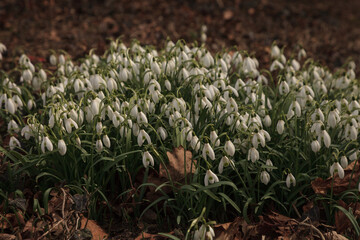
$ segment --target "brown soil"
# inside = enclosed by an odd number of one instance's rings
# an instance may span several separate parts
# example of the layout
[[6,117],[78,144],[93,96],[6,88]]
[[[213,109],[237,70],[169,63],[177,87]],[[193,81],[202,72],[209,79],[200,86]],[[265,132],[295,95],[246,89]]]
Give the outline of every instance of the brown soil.
[[96,48],[98,53],[103,53],[108,44],[107,38],[115,38],[121,36],[127,44],[133,39],[137,39],[143,44],[162,46],[167,36],[173,40],[184,39],[189,42],[200,39],[200,28],[204,23],[208,28],[208,34],[207,45],[214,51],[233,46],[256,53],[263,63],[269,61],[265,53],[269,51],[269,47],[275,40],[290,51],[298,44],[302,45],[313,58],[334,68],[341,65],[350,56],[359,64],[360,56],[360,13],[360,1],[314,0],[236,0],[232,1],[222,0],[175,0],[171,1],[161,0],[116,0],[97,1],[93,0],[64,1],[46,0],[1,0],[0,5],[0,39],[9,49],[9,57],[24,52],[37,60],[41,60],[49,55],[49,49],[57,50],[62,49],[69,53],[73,58],[81,57],[91,49]]

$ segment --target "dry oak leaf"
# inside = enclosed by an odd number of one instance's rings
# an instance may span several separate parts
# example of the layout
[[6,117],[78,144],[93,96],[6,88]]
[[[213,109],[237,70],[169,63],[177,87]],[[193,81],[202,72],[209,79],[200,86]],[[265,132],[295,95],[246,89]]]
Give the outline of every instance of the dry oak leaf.
[[108,236],[108,234],[99,226],[97,224],[94,220],[89,220],[85,217],[82,217],[81,220],[81,229],[85,228],[85,224],[87,229],[91,232],[92,236],[92,239],[100,239],[98,240],[106,239]]
[[343,179],[339,178],[338,174],[336,174],[333,178],[332,176],[324,180],[321,178],[316,178],[313,182],[312,180],[311,185],[315,193],[326,195],[328,189],[329,190],[333,185],[333,193],[336,195],[341,193],[345,191],[350,188],[357,188],[358,180],[360,177],[360,170],[359,166],[360,166],[359,160],[356,160],[349,164],[348,167],[344,169],[345,173],[345,175]]
[[173,149],[173,152],[167,152],[169,162],[164,168],[163,164],[160,164],[159,171],[159,176],[170,180],[179,182],[185,179],[185,174],[188,175],[189,173],[194,174],[196,169],[195,166],[196,163],[195,160],[192,160],[192,154],[188,149],[185,153],[185,149],[181,146],[178,147]]
[[218,240],[240,240],[244,239],[244,234],[245,236],[249,236],[248,231],[249,227],[245,220],[238,217],[232,222],[230,222],[222,224],[218,224],[214,226],[215,235],[215,239]]

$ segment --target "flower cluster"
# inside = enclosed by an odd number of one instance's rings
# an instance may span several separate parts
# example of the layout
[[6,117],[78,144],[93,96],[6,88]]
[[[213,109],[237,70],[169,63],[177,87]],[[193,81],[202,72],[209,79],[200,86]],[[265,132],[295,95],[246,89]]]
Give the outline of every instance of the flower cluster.
[[[103,58],[91,53],[77,65],[63,54],[50,56],[50,64],[57,67],[54,73],[33,65],[27,56],[22,55],[19,60],[20,77],[1,76],[0,108],[5,111],[10,139],[9,147],[13,150],[23,145],[37,147],[39,153],[51,152],[66,157],[70,145],[78,146],[74,149],[80,156],[84,141],[101,156],[124,150],[130,143],[130,151],[138,148],[142,151],[137,164],[146,167],[156,167],[160,161],[155,149],[161,145],[169,149],[180,144],[191,151],[198,160],[197,173],[203,177],[205,187],[226,178],[236,182],[235,177],[249,172],[250,176],[266,185],[275,177],[280,178],[287,187],[296,186],[296,178],[301,174],[299,166],[305,162],[313,171],[317,161],[330,170],[331,175],[337,172],[341,178],[349,160],[353,161],[358,158],[359,146],[360,109],[358,83],[355,78],[355,62],[348,62],[343,70],[334,74],[310,60],[304,61],[307,53],[301,48],[296,57],[286,58],[279,46],[273,45],[271,51],[272,63],[269,70],[260,70],[258,59],[244,52],[238,51],[212,54],[203,46],[189,46],[180,41],[176,43],[169,41],[163,50],[158,51],[149,46],[143,47],[135,42],[129,47],[118,41],[113,41]],[[328,175],[327,171],[316,174]],[[0,46],[0,52],[7,48]],[[201,229],[201,236],[206,231]]]

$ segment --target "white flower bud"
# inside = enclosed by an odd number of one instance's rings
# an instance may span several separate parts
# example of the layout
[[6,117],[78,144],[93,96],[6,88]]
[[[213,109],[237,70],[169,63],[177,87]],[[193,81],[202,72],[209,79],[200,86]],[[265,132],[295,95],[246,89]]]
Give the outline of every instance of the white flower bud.
[[6,104],[6,110],[10,112],[8,113],[15,114],[16,109],[17,111],[17,106],[12,98],[8,98],[10,99],[7,99]]
[[287,175],[286,181],[286,185],[289,189],[291,187],[291,183],[295,188],[296,184],[296,180],[294,176],[290,173]]
[[266,186],[270,181],[270,174],[266,171],[262,171],[260,175],[260,178],[261,182],[265,184]]
[[191,140],[190,145],[195,152],[198,152],[200,148],[200,142],[197,136],[194,135]]
[[163,141],[165,141],[165,139],[166,139],[168,135],[166,131],[163,127],[159,127],[157,130],[157,132],[160,136]]
[[104,144],[107,148],[110,148],[111,146],[111,142],[108,136],[109,135],[104,135],[102,139]]
[[50,59],[50,64],[54,66],[57,64],[57,59],[55,55],[51,55],[49,61]]
[[98,139],[96,142],[96,143],[95,147],[97,152],[101,152],[103,149],[103,144],[101,140],[102,139]]
[[[267,159],[265,164],[268,166],[272,167],[273,165],[272,161],[269,159]],[[267,170],[271,172],[273,169],[271,168],[267,168]]]
[[212,148],[209,143],[205,143],[203,148],[202,155],[205,160],[207,159],[207,156],[209,156],[211,160],[215,160],[215,154]]
[[234,156],[235,152],[235,147],[233,143],[229,140],[227,141],[226,142],[224,148],[226,153],[230,156]]
[[33,99],[29,99],[27,103],[27,107],[29,111],[30,110],[35,106],[36,106],[36,105]]
[[276,131],[277,129],[278,134],[281,134],[279,135],[283,134],[284,130],[285,123],[284,120],[279,120],[277,124]]
[[249,149],[248,154],[247,160],[251,160],[253,163],[257,161],[259,158],[259,153],[257,149],[253,147]]
[[270,127],[272,122],[270,116],[268,115],[267,114],[263,120],[263,123],[265,127]]
[[319,150],[320,152],[321,146],[318,140],[315,140],[311,142],[311,148],[314,153],[317,153]]
[[169,80],[165,80],[165,86],[168,91],[171,91],[171,84]]
[[100,135],[102,132],[103,127],[102,122],[98,121],[100,122],[97,122],[96,127],[96,133]]
[[218,135],[217,135],[216,131],[211,131],[210,134],[210,140],[211,144],[213,144],[215,146],[220,146],[220,139],[218,139]]
[[63,139],[60,139],[58,142],[58,149],[61,156],[62,154],[62,156],[66,154],[67,148],[65,143]]
[[348,160],[346,156],[344,156],[346,155],[342,156],[340,162],[341,166],[345,169],[348,165]]
[[27,69],[23,71],[22,76],[25,82],[26,81],[27,83],[31,83],[31,81],[33,77],[32,72],[31,73],[30,69]]

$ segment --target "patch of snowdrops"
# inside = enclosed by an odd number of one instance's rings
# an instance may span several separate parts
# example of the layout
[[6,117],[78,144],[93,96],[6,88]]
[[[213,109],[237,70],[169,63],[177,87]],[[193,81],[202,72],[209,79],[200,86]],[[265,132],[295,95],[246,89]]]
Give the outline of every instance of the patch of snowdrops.
[[[342,178],[349,162],[358,159],[359,149],[360,106],[359,101],[359,83],[355,77],[355,63],[351,61],[335,73],[307,58],[305,50],[301,49],[294,55],[288,58],[278,46],[273,45],[271,51],[271,64],[269,70],[260,70],[258,59],[242,51],[222,52],[213,55],[205,46],[189,46],[180,41],[175,44],[169,40],[164,49],[158,51],[149,46],[140,46],[137,42],[128,47],[118,41],[113,41],[103,57],[92,53],[75,63],[63,55],[51,55],[49,63],[57,68],[52,72],[39,66],[34,66],[25,54],[19,58],[19,76],[15,77],[5,74],[1,75],[0,106],[6,121],[10,138],[9,148],[13,150],[25,146],[33,149],[33,153],[42,154],[50,152],[55,155],[68,156],[70,145],[75,147],[71,154],[82,155],[85,141],[94,150],[94,154],[109,156],[123,151],[128,143],[128,151],[140,150],[132,160],[135,167],[158,168],[165,151],[180,145],[191,151],[197,162],[196,181],[206,186],[225,180],[234,182],[239,189],[245,189],[244,196],[249,197],[254,188],[265,189],[274,183],[291,188],[298,186],[299,180],[307,183],[316,176],[327,177],[337,173]],[[200,227],[198,235],[203,236],[207,230]],[[134,173],[135,168],[128,171]]]

